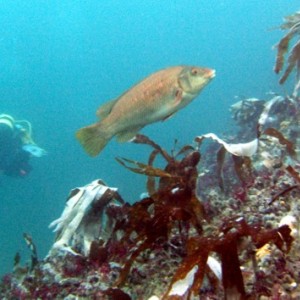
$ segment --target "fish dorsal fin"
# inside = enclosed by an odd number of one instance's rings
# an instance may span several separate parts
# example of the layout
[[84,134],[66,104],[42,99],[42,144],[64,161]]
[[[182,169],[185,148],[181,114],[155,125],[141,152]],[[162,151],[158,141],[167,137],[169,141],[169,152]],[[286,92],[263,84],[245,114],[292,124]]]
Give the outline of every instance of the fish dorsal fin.
[[132,127],[130,130],[119,132],[116,136],[117,141],[121,143],[126,142],[130,140],[135,137],[135,136],[142,127],[139,127],[135,128],[132,129]]
[[108,116],[110,113],[113,107],[118,100],[119,99],[115,99],[110,101],[109,101],[104,104],[101,106],[99,108],[96,113],[97,116],[102,119]]

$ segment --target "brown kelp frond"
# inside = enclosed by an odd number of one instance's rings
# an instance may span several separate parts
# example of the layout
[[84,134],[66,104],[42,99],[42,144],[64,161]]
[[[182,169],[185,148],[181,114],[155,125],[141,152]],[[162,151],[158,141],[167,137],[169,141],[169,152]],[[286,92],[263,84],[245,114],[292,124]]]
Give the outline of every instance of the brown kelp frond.
[[[150,165],[144,164],[139,162],[124,158],[116,158],[117,161],[123,166],[131,171],[135,173],[142,174],[149,176],[162,177],[172,177],[172,175],[158,168],[155,168]],[[137,167],[131,167],[126,164],[127,163],[133,165]]]
[[284,225],[277,228],[264,231],[260,231],[256,228],[252,228],[251,231],[251,236],[256,248],[258,249],[262,247],[268,243],[272,243],[276,245],[278,249],[287,253],[290,251],[292,243],[294,239],[291,235],[291,229],[288,225]]
[[191,249],[188,255],[180,265],[172,279],[171,283],[167,292],[162,299],[164,300],[179,299],[185,299],[184,296],[188,296],[189,300],[192,292],[196,295],[197,291],[201,288],[206,271],[206,267],[208,256],[211,250],[207,245],[205,238],[196,240],[194,241],[194,238],[191,238],[188,243],[189,245],[195,242],[196,248]]
[[[116,224],[115,232],[123,232],[123,236],[120,241],[128,251],[128,255],[116,284],[118,286],[122,285],[126,279],[132,265],[140,254],[142,252],[148,249],[154,249],[158,247],[157,243],[164,243],[168,242],[172,229],[181,228],[182,239],[186,241],[188,232],[187,230],[191,225],[198,233],[202,233],[203,209],[200,202],[194,196],[192,191],[187,187],[185,188],[175,188],[159,191],[150,198],[146,198],[134,204],[130,207],[126,216]],[[130,239],[130,245],[127,244]]]
[[224,187],[223,170],[224,164],[226,152],[226,150],[224,146],[221,146],[217,153],[217,173],[218,183],[221,190],[224,191]]
[[300,41],[298,41],[292,48],[289,56],[287,62],[288,63],[283,75],[282,76],[280,79],[279,83],[282,84],[286,81],[292,71],[296,68],[297,74],[297,80],[299,79],[300,63]]
[[300,183],[300,175],[293,167],[289,165],[290,166],[287,166],[286,170],[287,168],[287,170],[292,176],[296,181],[296,183],[297,181],[299,185]]
[[271,204],[281,197],[295,189],[300,189],[300,174],[290,165],[286,167],[286,169],[289,173],[295,180],[297,183],[297,184],[289,186],[286,188],[280,191],[273,196],[269,202],[269,206]]
[[[176,154],[174,150],[172,150],[171,155],[166,152],[163,148],[153,141],[146,136],[141,134],[137,134],[134,139],[133,142],[139,144],[143,144],[148,145],[155,149],[156,150],[152,152],[155,152],[161,154],[164,159],[168,162],[170,163],[173,160],[180,155],[184,155],[189,152],[195,150],[193,146],[189,145],[186,145],[181,148]],[[174,144],[175,148],[177,144],[177,140],[175,140],[175,146]]]
[[275,194],[269,202],[268,204],[270,205],[271,204],[281,197],[282,196],[283,196],[295,189],[300,188],[300,185],[292,185],[294,186],[290,186],[283,190]]
[[[126,168],[136,173],[143,174],[148,176],[148,190],[150,197],[144,199],[134,204],[128,208],[126,215],[117,222],[114,231],[114,236],[119,236],[122,232],[122,237],[119,242],[128,250],[128,255],[116,284],[118,286],[122,285],[125,281],[132,265],[140,254],[148,249],[155,249],[158,243],[168,243],[170,239],[170,235],[174,230],[178,230],[182,240],[182,245],[187,240],[190,227],[200,235],[202,232],[202,223],[204,219],[204,209],[201,202],[197,198],[195,194],[197,175],[198,177],[197,165],[200,159],[200,153],[191,146],[185,146],[177,152],[170,155],[154,142],[142,135],[138,135],[138,142],[149,145],[154,148],[149,157],[148,164],[145,164],[122,158],[117,158],[117,161]],[[166,165],[164,170],[153,167],[154,160],[159,153],[166,161]],[[159,177],[158,187],[156,189],[153,177]],[[127,244],[130,239],[130,245]],[[132,167],[127,164],[134,165]]]
[[283,134],[274,128],[268,128],[264,130],[263,134],[271,136],[277,138],[280,144],[285,146],[286,148],[287,153],[293,158],[297,157],[296,156],[296,153],[294,144],[283,136]]
[[275,72],[278,73],[282,70],[284,63],[284,57],[288,50],[289,44],[290,41],[293,36],[293,34],[291,33],[289,33],[283,37],[280,41],[277,46],[278,51],[277,54],[276,61],[274,69]]
[[[14,265],[13,272],[16,277],[17,278],[22,279],[20,278],[25,278],[26,275],[30,274],[35,271],[38,267],[40,262],[38,258],[37,249],[37,248],[32,238],[29,234],[25,233],[23,233],[23,237],[29,250],[30,250],[30,257],[31,255],[30,261],[25,266],[21,266],[20,264],[21,260],[21,256],[19,252],[15,253],[14,260],[13,267]],[[0,291],[1,289],[1,282],[0,284]]]
[[[249,225],[243,218],[225,221],[220,228],[220,232],[211,236],[199,236],[189,238],[187,245],[187,255],[177,270],[166,293],[162,300],[180,299],[178,297],[186,297],[190,299],[192,295],[196,296],[202,284],[207,268],[208,257],[213,253],[217,254],[221,262],[222,274],[222,282],[226,299],[245,299],[246,295],[243,277],[241,270],[241,263],[239,259],[239,253],[242,249],[238,246],[243,238],[248,237],[252,241],[248,247],[252,247],[257,249],[269,243],[273,243],[282,251],[289,252],[293,239],[290,234],[291,230],[287,225],[282,226],[276,229],[265,230],[264,228],[254,225]],[[259,296],[254,290],[255,296]]]
[[28,248],[30,249],[31,253],[31,260],[30,271],[32,271],[38,263],[38,258],[37,249],[35,243],[34,243],[32,238],[29,234],[25,233],[24,232],[23,236]]
[[232,154],[232,158],[234,165],[234,170],[243,186],[245,186],[250,183],[253,179],[252,172],[253,174],[252,167],[252,163],[250,158],[248,157],[241,157],[233,155]]
[[[156,143],[145,136],[138,134],[133,142],[151,146],[154,149],[151,153],[148,160],[148,164],[141,163],[136,161],[124,158],[115,158],[121,165],[135,173],[147,175],[148,176],[147,185],[147,189],[150,196],[158,189],[155,186],[155,177],[159,177],[159,189],[163,189],[165,187],[169,188],[170,186],[183,185],[188,185],[194,188],[196,183],[196,179],[198,175],[197,169],[196,167],[200,159],[200,153],[193,147],[189,145],[183,146],[180,150],[176,152],[173,150],[171,155],[170,155]],[[164,170],[153,167],[153,163],[158,155],[161,155],[165,160],[167,164]],[[182,156],[182,159],[178,158]]]
[[155,149],[169,162],[172,158],[168,153],[157,144],[146,136],[141,134],[137,134],[134,139],[133,142],[139,144],[143,144],[148,145]]
[[[277,50],[276,62],[275,65],[274,70],[277,74],[283,70],[285,58],[286,54],[288,54],[287,62],[287,66],[284,73],[280,79],[279,83],[282,84],[286,81],[292,71],[296,68],[297,72],[297,80],[299,79],[300,63],[300,43],[299,39],[300,29],[300,13],[298,12],[290,16],[285,17],[285,22],[279,27],[282,29],[288,31],[276,46]],[[293,38],[297,38],[298,39],[289,52],[290,43]]]
[[185,154],[189,153],[196,150],[195,149],[193,146],[190,145],[186,145],[184,146],[176,153],[175,157],[177,157],[181,155],[187,155]]

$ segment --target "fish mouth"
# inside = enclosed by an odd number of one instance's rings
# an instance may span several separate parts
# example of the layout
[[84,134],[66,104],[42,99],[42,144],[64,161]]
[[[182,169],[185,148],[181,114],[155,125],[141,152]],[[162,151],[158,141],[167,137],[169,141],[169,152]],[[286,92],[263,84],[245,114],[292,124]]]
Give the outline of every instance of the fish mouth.
[[215,77],[216,75],[216,71],[214,69],[210,69],[209,71],[208,69],[207,76],[207,77],[211,78],[211,79]]

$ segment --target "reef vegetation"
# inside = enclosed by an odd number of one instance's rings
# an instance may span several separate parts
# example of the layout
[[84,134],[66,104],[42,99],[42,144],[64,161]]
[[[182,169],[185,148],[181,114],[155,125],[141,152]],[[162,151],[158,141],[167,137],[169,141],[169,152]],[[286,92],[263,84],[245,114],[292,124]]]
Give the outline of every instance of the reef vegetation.
[[[276,63],[274,69],[275,73],[280,73],[284,68],[285,61],[288,63],[279,81],[280,84],[283,84],[295,68],[297,72],[295,88],[294,89],[294,95],[297,94],[300,87],[299,75],[300,65],[300,38],[299,40],[300,32],[300,11],[286,17],[284,23],[279,27],[283,30],[286,30],[286,33],[277,45],[277,52]],[[290,44],[291,44],[293,39],[295,40],[294,45],[289,49]]]
[[[57,232],[54,244],[45,258],[39,260],[37,250],[31,237],[25,233],[24,237],[31,254],[31,260],[22,267],[20,255],[15,256],[13,272],[4,276],[0,285],[1,299],[145,299],[153,300],[194,299],[300,299],[299,221],[300,215],[300,171],[299,156],[300,134],[300,99],[295,93],[290,96],[273,95],[268,100],[255,98],[243,99],[231,106],[232,117],[236,124],[236,130],[221,138],[212,133],[196,137],[192,144],[179,147],[176,140],[171,154],[146,136],[138,134],[133,141],[139,147],[151,148],[148,162],[139,162],[132,159],[117,157],[116,161],[129,171],[146,176],[146,192],[138,201],[126,202],[115,188],[109,187],[100,179],[71,191],[61,216],[49,225]],[[283,58],[286,51],[285,47],[296,32],[298,13],[287,19],[286,26],[291,32],[279,42],[276,72],[282,69]],[[286,71],[281,84],[291,72]]]

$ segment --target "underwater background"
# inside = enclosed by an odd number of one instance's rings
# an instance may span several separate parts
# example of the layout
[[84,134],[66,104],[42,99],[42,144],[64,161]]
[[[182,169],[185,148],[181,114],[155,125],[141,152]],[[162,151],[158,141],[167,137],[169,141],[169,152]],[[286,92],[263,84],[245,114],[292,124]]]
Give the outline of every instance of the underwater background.
[[278,84],[278,77],[272,72],[276,53],[272,48],[283,34],[278,29],[283,17],[299,9],[299,1],[259,0],[159,1],[97,1],[45,1],[0,1],[0,113],[7,113],[18,119],[27,119],[32,123],[34,141],[48,152],[47,156],[32,159],[33,171],[28,177],[21,179],[0,176],[0,271],[1,275],[11,270],[15,253],[20,252],[24,261],[29,257],[23,237],[24,232],[31,235],[37,247],[40,259],[45,256],[53,241],[54,236],[48,228],[49,223],[60,215],[69,191],[76,186],[82,186],[100,177],[111,187],[118,187],[120,193],[127,202],[134,202],[145,189],[145,178],[127,171],[114,160],[118,156],[146,162],[150,150],[141,145],[110,143],[97,158],[89,158],[74,137],[75,130],[96,121],[95,111],[103,103],[118,96],[134,84],[151,73],[168,66],[182,64],[204,66],[216,69],[216,77],[204,90],[196,100],[169,120],[146,127],[141,131],[169,151],[177,138],[180,146],[192,142],[195,136],[209,132],[220,134],[232,131],[229,110],[230,105],[237,101],[236,96],[265,98],[269,91],[285,94],[286,90]]

